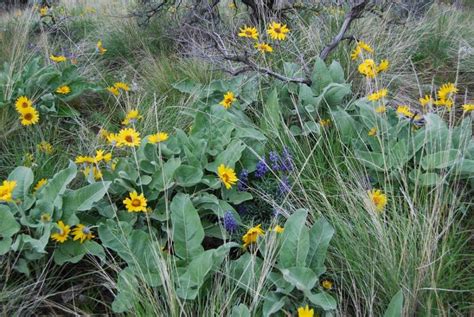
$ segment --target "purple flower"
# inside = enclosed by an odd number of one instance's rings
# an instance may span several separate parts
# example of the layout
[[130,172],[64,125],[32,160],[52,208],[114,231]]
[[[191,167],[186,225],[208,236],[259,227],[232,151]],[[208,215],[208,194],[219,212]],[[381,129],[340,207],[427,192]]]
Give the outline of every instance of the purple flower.
[[248,171],[245,169],[244,169],[240,172],[239,176],[239,180],[237,185],[239,191],[246,191],[248,187]]
[[283,151],[283,153],[281,161],[281,170],[284,171],[291,171],[294,169],[294,165],[292,156],[288,149],[285,147]]
[[265,175],[268,171],[268,167],[266,163],[265,158],[262,158],[257,164],[256,168],[255,175],[257,178],[261,178],[265,176]]
[[232,212],[230,211],[226,211],[228,212],[225,212],[223,220],[224,227],[228,233],[232,233],[236,231],[238,227],[238,224]]
[[281,179],[279,185],[279,193],[282,195],[284,195],[290,192],[290,186],[291,188],[288,177],[285,174]]
[[274,151],[271,151],[269,154],[269,158],[271,162],[271,166],[274,172],[280,170],[280,157],[278,153]]

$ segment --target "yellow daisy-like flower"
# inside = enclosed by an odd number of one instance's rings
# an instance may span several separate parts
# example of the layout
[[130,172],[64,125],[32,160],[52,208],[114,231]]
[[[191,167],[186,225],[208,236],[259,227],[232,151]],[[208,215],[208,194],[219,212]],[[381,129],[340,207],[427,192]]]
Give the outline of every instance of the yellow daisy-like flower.
[[20,116],[21,124],[25,126],[32,125],[33,125],[39,122],[39,113],[33,107],[29,107],[31,108],[24,109]]
[[403,116],[408,117],[410,118],[414,116],[414,114],[410,109],[409,107],[405,105],[402,105],[397,107],[396,113]]
[[62,55],[56,56],[52,54],[50,56],[50,60],[52,60],[52,61],[57,63],[64,62],[68,59],[66,57]]
[[64,243],[69,237],[69,234],[71,230],[69,225],[66,225],[62,222],[64,221],[58,221],[57,224],[58,228],[57,228],[59,231],[55,233],[51,234],[51,239],[55,241],[60,243]]
[[377,113],[385,113],[386,111],[386,107],[385,105],[381,105],[377,107],[376,106],[375,111]]
[[44,6],[40,8],[39,13],[40,11],[40,16],[42,17],[46,16],[48,12],[48,7],[46,6]]
[[71,91],[70,87],[66,85],[62,85],[64,86],[61,86],[56,89],[56,93],[61,94],[62,94],[66,95],[70,93]]
[[164,132],[158,132],[158,133],[150,135],[148,138],[148,142],[154,144],[162,142],[167,140],[169,137],[168,133]]
[[368,191],[368,195],[375,207],[377,212],[381,213],[384,209],[387,204],[388,198],[387,200],[387,196],[380,190],[376,190],[374,189]]
[[119,131],[118,138],[118,146],[127,146],[132,147],[139,146],[141,141],[140,134],[135,129],[131,128],[127,128]]
[[369,101],[377,101],[387,96],[388,92],[388,89],[384,88],[371,94],[367,97]]
[[261,228],[261,224],[258,225],[249,229],[245,235],[243,235],[242,240],[244,243],[244,247],[246,247],[251,244],[256,242],[258,237],[264,235],[265,231]]
[[298,315],[298,317],[313,317],[314,315],[314,309],[310,309],[308,305],[304,306],[306,307],[300,307],[297,309]]
[[429,104],[433,104],[434,101],[432,97],[428,95],[424,95],[426,96],[422,98],[419,98],[419,100],[420,104],[424,107]]
[[352,60],[356,60],[362,53],[362,49],[358,44],[353,50],[351,53],[351,58]]
[[11,202],[12,200],[12,195],[14,190],[16,186],[16,181],[12,181],[4,180],[2,184],[1,186],[0,184],[0,202],[4,201],[5,202]]
[[377,73],[383,72],[387,70],[388,70],[389,66],[390,65],[388,60],[382,60],[378,66],[377,67]]
[[236,99],[234,93],[230,91],[229,91],[225,93],[224,96],[223,100],[219,103],[221,105],[227,109],[229,108]]
[[112,153],[108,153],[103,156],[103,161],[107,163],[111,161],[112,159]]
[[38,191],[41,188],[47,183],[47,179],[43,178],[44,179],[40,179],[34,187],[34,192]]
[[125,91],[129,91],[130,89],[128,85],[126,83],[122,82],[117,82],[113,84],[116,89],[124,90]]
[[240,31],[238,34],[239,37],[242,37],[251,38],[255,40],[257,40],[259,35],[257,30],[255,27],[245,26],[241,28],[240,27]]
[[370,129],[368,133],[369,136],[375,136],[377,133],[377,128],[374,127]]
[[78,164],[86,164],[90,163],[90,164],[94,163],[95,159],[94,157],[88,156],[77,156],[75,159],[75,163]]
[[319,122],[320,126],[324,128],[325,127],[329,127],[331,124],[332,123],[330,119],[321,119]]
[[438,98],[441,100],[446,100],[452,97],[452,95],[457,93],[459,91],[453,83],[446,83],[439,88],[438,93]]
[[73,229],[72,234],[74,236],[73,241],[80,240],[80,243],[82,243],[87,240],[90,240],[95,237],[92,233],[91,229],[89,227],[82,224],[78,224],[76,227],[76,228]]
[[279,225],[275,226],[275,228],[274,226],[273,231],[279,234],[283,233],[284,232],[284,228]]
[[119,138],[118,134],[114,133],[109,133],[106,138],[108,143],[109,143],[114,146],[119,144]]
[[102,179],[103,175],[100,169],[94,166],[86,166],[84,170],[83,171],[85,177],[88,177],[92,170],[92,174],[94,178],[94,180],[96,180],[97,181]]
[[39,151],[49,155],[50,154],[52,154],[53,150],[54,150],[52,145],[48,142],[46,141],[41,141],[37,146],[37,148]]
[[18,113],[22,114],[25,110],[29,110],[29,108],[32,108],[32,101],[30,100],[25,96],[22,96],[18,98],[15,103],[15,108]]
[[222,164],[217,168],[217,173],[221,181],[227,189],[230,189],[238,180],[238,179],[235,172],[233,168],[228,167],[223,164]]
[[123,200],[123,204],[124,204],[128,212],[147,212],[147,199],[145,198],[143,193],[139,195],[135,190],[134,192],[130,192],[129,195],[130,196]]
[[325,289],[327,290],[331,290],[333,287],[333,282],[329,280],[326,279],[321,282],[321,286]]
[[450,110],[454,103],[452,99],[438,99],[433,102],[433,105],[442,107],[446,107],[449,111]]
[[96,48],[97,46],[97,50],[101,56],[102,55],[106,53],[105,52],[108,50],[104,48],[101,40],[100,39],[97,43]]
[[367,77],[371,78],[375,78],[377,74],[377,66],[374,60],[372,59],[366,59],[358,66],[358,70],[359,72]]
[[122,122],[123,125],[135,124],[138,120],[143,118],[139,113],[139,111],[134,109],[135,110],[130,110],[126,115],[125,119]]
[[104,158],[104,150],[96,150],[96,154],[94,158],[94,163],[98,163],[102,161]]
[[102,127],[99,131],[98,135],[101,136],[99,137],[105,140],[107,140],[107,138],[110,134],[111,133],[107,130],[103,128]]
[[465,104],[461,106],[463,107],[462,108],[464,112],[469,112],[474,111],[474,104]]
[[290,31],[286,25],[287,24],[276,23],[278,22],[272,22],[267,30],[267,32],[272,40],[285,40],[287,36],[287,35]]
[[116,96],[118,96],[120,93],[119,89],[115,87],[107,87],[107,90],[111,93]]
[[361,41],[357,41],[357,44],[351,54],[351,59],[354,60],[358,58],[363,52],[363,51],[367,51],[369,53],[373,53],[374,51],[372,47],[368,44],[365,42]]
[[255,47],[259,52],[264,53],[269,53],[273,52],[273,48],[268,44],[263,42],[261,43],[257,43],[256,42]]

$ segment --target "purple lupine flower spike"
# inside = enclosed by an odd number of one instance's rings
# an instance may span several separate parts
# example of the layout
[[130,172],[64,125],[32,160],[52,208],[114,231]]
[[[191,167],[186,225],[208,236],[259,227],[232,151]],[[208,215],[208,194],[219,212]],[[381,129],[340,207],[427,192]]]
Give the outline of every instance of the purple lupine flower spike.
[[248,171],[245,169],[244,169],[240,172],[239,176],[239,180],[237,185],[239,191],[246,191],[248,188]]
[[268,171],[268,167],[266,163],[265,158],[262,158],[257,164],[256,168],[255,175],[257,178],[261,178],[265,176],[265,175]]
[[277,152],[273,151],[272,150],[269,154],[269,158],[271,162],[271,166],[273,171],[275,171],[275,172],[280,170],[280,157]]
[[230,211],[226,211],[228,212],[225,212],[223,220],[224,227],[228,233],[232,233],[236,231],[238,227],[238,224],[232,212]]

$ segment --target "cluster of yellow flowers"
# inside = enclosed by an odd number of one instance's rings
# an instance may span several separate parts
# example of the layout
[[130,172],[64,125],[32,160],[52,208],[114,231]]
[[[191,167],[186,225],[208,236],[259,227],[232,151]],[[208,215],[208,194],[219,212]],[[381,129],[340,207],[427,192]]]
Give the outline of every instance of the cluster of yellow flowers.
[[129,87],[126,83],[120,82],[116,82],[111,86],[107,87],[107,90],[111,93],[116,96],[119,96],[121,90],[127,92],[131,89]]
[[372,189],[367,192],[369,197],[369,198],[373,204],[376,212],[381,213],[384,211],[386,204],[387,206],[388,199],[386,195],[380,190],[376,189]]
[[[243,26],[238,34],[239,37],[243,37],[252,39],[258,41],[255,43],[255,47],[259,52],[264,53],[269,53],[273,52],[273,47],[267,43],[259,40],[259,33],[255,27],[249,26]],[[290,31],[286,24],[279,23],[273,22],[267,27],[267,33],[272,40],[282,41],[286,39],[287,35]]]
[[0,202],[8,202],[12,201],[12,195],[14,190],[16,186],[16,181],[12,181],[4,180],[2,184],[1,186],[0,184]]
[[[430,95],[426,95],[419,99],[421,106],[425,108],[428,106],[432,106],[445,107],[449,112],[454,104],[454,97],[457,92],[458,94],[458,88],[452,83],[445,83],[438,89],[437,94],[437,98],[435,99]],[[474,110],[474,104],[465,104],[461,106],[464,112],[470,112]]]
[[95,180],[98,180],[102,178],[102,173],[98,165],[102,162],[109,163],[112,159],[112,153],[107,153],[103,150],[97,150],[95,157],[89,156],[77,156],[75,160],[75,164],[80,164],[84,166],[83,172],[86,177],[92,172]]
[[39,122],[39,114],[37,110],[33,107],[33,104],[31,100],[25,96],[20,96],[16,101],[15,106],[16,110],[20,115],[21,124],[25,126],[32,125],[33,125]]
[[368,44],[363,41],[359,40],[356,46],[352,52],[351,55],[352,60],[356,60],[358,57],[363,58],[363,62],[358,66],[358,71],[362,74],[368,78],[374,78],[380,73],[385,71],[389,68],[389,64],[388,60],[382,60],[378,65],[373,58],[365,58],[364,53],[366,53],[371,56],[374,52],[373,48]]
[[[244,248],[245,248],[251,244],[256,243],[259,236],[263,236],[266,232],[261,228],[261,224],[258,224],[258,225],[251,228],[242,236],[242,239]],[[278,234],[280,234],[284,232],[284,228],[278,225],[277,225],[272,229],[268,229],[268,231],[272,231]]]
[[[78,224],[72,231],[73,241],[79,240],[81,244],[82,243],[87,240],[90,240],[95,237],[92,232],[90,227],[86,226],[82,224]],[[69,225],[65,225],[61,220],[57,222],[58,231],[52,234],[51,235],[51,239],[57,242],[62,243],[68,240],[71,229]]]

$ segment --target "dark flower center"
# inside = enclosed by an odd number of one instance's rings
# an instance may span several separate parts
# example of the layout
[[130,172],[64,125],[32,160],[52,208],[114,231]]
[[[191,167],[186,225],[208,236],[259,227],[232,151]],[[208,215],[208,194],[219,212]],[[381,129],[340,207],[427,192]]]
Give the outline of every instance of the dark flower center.
[[28,113],[24,115],[24,118],[27,120],[31,120],[33,117],[34,116],[30,113]]
[[125,137],[125,140],[130,143],[134,142],[133,141],[133,137],[130,135],[129,135]]
[[137,207],[141,206],[141,201],[138,199],[133,199],[132,202],[132,206]]
[[28,108],[28,106],[29,106],[27,102],[23,102],[21,106],[24,108]]

